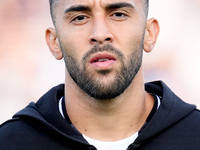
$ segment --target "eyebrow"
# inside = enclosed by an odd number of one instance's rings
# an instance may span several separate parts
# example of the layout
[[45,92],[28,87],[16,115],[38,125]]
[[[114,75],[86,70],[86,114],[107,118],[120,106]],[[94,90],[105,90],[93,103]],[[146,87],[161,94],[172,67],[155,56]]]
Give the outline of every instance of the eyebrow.
[[82,5],[75,5],[70,7],[66,9],[65,9],[64,13],[74,12],[81,11],[89,11],[92,9],[88,6]]
[[[65,9],[64,13],[74,12],[83,11],[91,11],[91,8],[88,6],[80,4],[81,5],[74,5],[66,9]],[[107,9],[105,10],[117,9],[125,7],[134,8],[135,8],[132,4],[124,2],[117,2],[119,3],[108,4],[105,8]]]
[[135,8],[132,4],[124,2],[119,2],[117,3],[109,4],[106,6],[106,10],[115,9],[123,8],[124,7]]

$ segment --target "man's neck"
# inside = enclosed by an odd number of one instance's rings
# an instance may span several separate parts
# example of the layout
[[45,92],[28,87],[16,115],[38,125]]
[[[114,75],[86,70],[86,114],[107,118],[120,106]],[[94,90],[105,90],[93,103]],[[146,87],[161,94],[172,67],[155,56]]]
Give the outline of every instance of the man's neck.
[[154,100],[152,96],[145,92],[144,87],[144,83],[142,82],[139,84],[131,84],[121,95],[114,99],[106,100],[97,100],[92,98],[87,95],[82,91],[77,89],[72,86],[68,87],[69,83],[65,88],[65,100],[67,112],[71,121],[76,128],[83,134],[91,138],[104,141],[115,141],[123,139],[128,137],[137,132],[142,127],[146,120],[153,106]]

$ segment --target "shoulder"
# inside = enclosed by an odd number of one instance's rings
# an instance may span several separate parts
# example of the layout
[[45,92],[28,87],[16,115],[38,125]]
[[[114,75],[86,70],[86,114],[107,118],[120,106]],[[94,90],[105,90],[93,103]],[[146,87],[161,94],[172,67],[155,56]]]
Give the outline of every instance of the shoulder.
[[48,129],[43,129],[46,127],[41,127],[41,124],[35,120],[34,124],[29,120],[22,118],[15,118],[3,123],[0,127],[0,149],[3,150],[17,150],[15,149],[25,150],[30,149],[28,150],[33,150],[38,149],[36,150],[47,149],[52,150],[54,146],[55,147],[60,148],[59,141],[59,136],[57,140],[56,138],[57,136],[54,137],[54,134],[50,133],[47,133]]
[[18,149],[23,150],[28,150],[26,149],[32,150],[36,149],[39,150],[44,149],[48,149],[48,147],[50,147],[49,150],[52,150],[53,146],[54,148],[56,144],[58,148],[59,146],[59,144],[55,142],[57,141],[55,139],[39,127],[39,123],[37,128],[37,124],[34,125],[27,120],[23,119],[15,118],[17,119],[12,119],[4,123],[0,126],[0,149],[3,150],[14,150]]
[[[21,137],[26,137],[26,139],[31,132],[32,135],[36,131],[35,127],[34,127],[27,121],[23,119],[19,118],[15,118],[10,120],[9,120],[4,123],[0,126],[0,142],[2,139],[6,140],[4,139],[14,140],[18,140],[18,137],[23,138]],[[14,135],[16,136],[13,136]],[[13,138],[14,137],[16,138]]]
[[[26,121],[22,120],[20,120],[16,118],[17,119],[12,119],[7,121],[0,126],[0,149],[9,149],[13,150],[17,148],[19,149],[23,149],[23,147],[20,147],[20,145],[23,146],[26,139],[30,138],[30,131],[32,130],[28,129],[32,127],[28,125]],[[16,144],[17,143],[19,144]]]
[[29,120],[24,119],[20,118],[15,118],[17,119],[12,119],[4,123],[0,126],[0,150],[47,150],[45,149],[52,150],[58,149],[61,150],[79,150],[81,146],[84,150],[91,146],[85,143],[79,142],[73,139],[72,139],[65,135],[57,131],[57,133],[52,131],[51,129],[47,129],[51,127],[46,126],[45,129],[38,123],[34,124],[30,123]]
[[[191,130],[196,129],[198,129],[199,131],[200,134],[200,129],[199,126],[200,128],[200,110],[196,109],[193,110],[193,111],[186,116],[184,117],[186,118],[183,118],[184,123],[185,121],[186,126],[189,125],[191,129]],[[199,133],[199,137],[200,135]]]

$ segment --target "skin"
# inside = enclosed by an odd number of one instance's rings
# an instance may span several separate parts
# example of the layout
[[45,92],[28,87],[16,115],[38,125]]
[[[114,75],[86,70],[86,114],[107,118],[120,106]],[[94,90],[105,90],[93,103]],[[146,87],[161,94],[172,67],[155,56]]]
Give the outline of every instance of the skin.
[[[151,52],[156,42],[159,31],[159,25],[157,20],[152,18],[153,19],[146,20],[144,13],[144,3],[140,0],[72,0],[60,0],[57,5],[55,12],[55,28],[48,28],[46,31],[46,40],[50,50],[56,59],[61,59],[64,57],[69,56],[75,59],[79,67],[83,68],[82,60],[86,53],[95,46],[103,47],[103,46],[108,44],[119,50],[123,54],[125,66],[127,65],[130,59],[130,55],[137,51],[138,55],[141,44],[145,52]],[[67,112],[72,123],[80,132],[91,138],[103,141],[114,141],[126,138],[137,132],[145,122],[154,104],[154,100],[152,96],[144,91],[143,71],[141,66],[129,85],[119,96],[108,99],[103,99],[99,100],[89,95],[77,85],[77,84],[72,78],[66,66],[65,85],[65,99]],[[86,68],[87,74],[91,75],[94,80],[99,82],[106,87],[114,81],[117,71],[122,65],[120,60],[113,52],[97,52],[87,58],[84,67]],[[110,65],[106,64],[104,67],[100,66],[95,66],[90,63],[90,59],[100,54],[106,55],[109,54],[117,59]],[[71,8],[80,4],[86,6],[90,9],[78,10],[71,9]],[[120,2],[120,8],[108,8],[108,6],[119,4]],[[103,74],[98,72],[109,70],[109,73]]]

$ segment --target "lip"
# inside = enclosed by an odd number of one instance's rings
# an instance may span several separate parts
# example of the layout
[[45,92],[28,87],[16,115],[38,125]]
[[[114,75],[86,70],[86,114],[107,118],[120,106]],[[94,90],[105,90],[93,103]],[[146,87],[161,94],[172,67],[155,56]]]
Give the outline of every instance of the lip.
[[93,66],[97,69],[102,69],[100,70],[105,69],[103,70],[107,69],[110,69],[116,61],[117,59],[112,55],[106,52],[100,52],[102,53],[98,53],[93,56],[90,60],[89,62],[91,62],[89,63],[93,65],[91,66]]
[[112,55],[108,53],[99,53],[95,55],[90,59],[90,63],[100,62],[98,61],[100,60],[106,60],[104,59],[112,60],[116,61],[116,58]]

